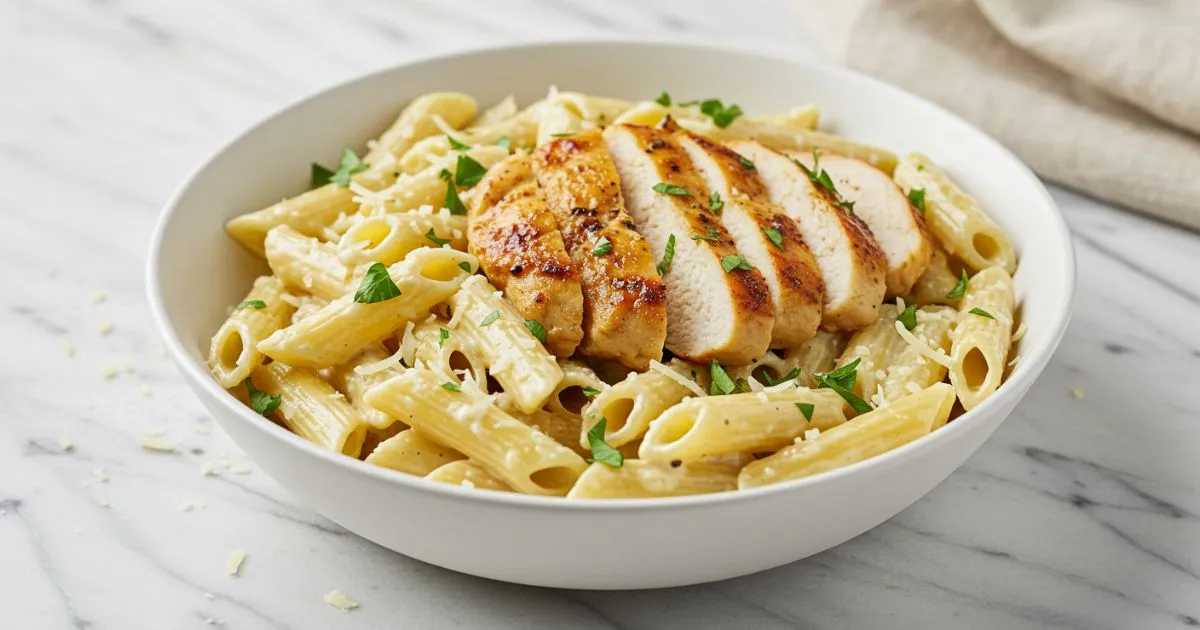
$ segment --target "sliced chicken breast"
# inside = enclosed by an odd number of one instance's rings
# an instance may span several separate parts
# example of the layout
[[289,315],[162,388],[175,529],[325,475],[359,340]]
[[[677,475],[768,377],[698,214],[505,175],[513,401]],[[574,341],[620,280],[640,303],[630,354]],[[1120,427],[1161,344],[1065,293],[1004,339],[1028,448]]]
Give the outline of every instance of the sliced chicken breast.
[[[886,282],[887,297],[906,295],[928,265],[933,248],[931,239],[923,219],[904,193],[887,174],[863,161],[838,155],[821,153],[818,157],[819,167],[827,171],[842,197],[853,203],[853,212],[866,223],[883,252],[887,261]],[[794,157],[811,169],[813,165],[812,154],[793,153]]]
[[468,240],[470,251],[480,259],[480,266],[492,284],[503,290],[505,296],[527,320],[536,320],[547,330],[545,347],[556,356],[569,357],[582,339],[582,295],[578,273],[571,261],[554,218],[540,193],[531,166],[532,160],[527,154],[516,154],[493,166],[481,181],[468,209]]
[[825,302],[821,327],[830,330],[856,330],[874,322],[885,292],[886,259],[866,224],[856,216],[838,205],[839,199],[813,182],[801,167],[789,157],[753,141],[736,141],[728,144],[732,149],[753,162],[772,202],[782,208],[795,222],[816,260],[825,284]]
[[[643,126],[620,124],[607,127],[603,135],[617,169],[627,207],[639,232],[645,237],[657,259],[672,258],[663,271],[667,294],[667,348],[682,358],[703,363],[715,359],[725,364],[741,365],[761,356],[768,349],[774,322],[774,308],[770,292],[760,272],[741,260],[732,238],[716,214],[708,209],[709,192],[684,150],[674,140],[671,132]],[[715,240],[693,239],[689,236],[711,234],[715,232]],[[668,255],[668,244],[673,242],[673,255]]]
[[661,360],[667,329],[666,291],[648,243],[638,232],[626,211],[616,170],[599,130],[589,130],[547,142],[534,155],[533,167],[545,198],[557,221],[567,248],[580,274],[583,298],[583,334],[580,351],[592,357],[612,359],[631,369],[646,371],[651,360]]
[[[773,348],[792,348],[814,337],[820,323],[824,297],[824,284],[819,270],[794,221],[777,206],[771,204],[765,188],[754,172],[755,166],[730,149],[702,136],[684,132],[677,139],[710,189],[710,209],[716,207],[722,224],[732,236],[737,250],[763,275],[772,295],[776,313],[770,342]],[[698,235],[706,240],[714,235]]]

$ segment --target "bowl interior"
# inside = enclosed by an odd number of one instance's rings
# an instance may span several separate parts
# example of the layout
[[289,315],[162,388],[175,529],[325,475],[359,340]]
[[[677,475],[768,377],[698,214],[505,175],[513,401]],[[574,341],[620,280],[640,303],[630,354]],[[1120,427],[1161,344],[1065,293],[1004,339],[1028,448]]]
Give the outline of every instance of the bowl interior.
[[1073,292],[1074,268],[1069,236],[1060,214],[1035,176],[1001,146],[960,119],[923,100],[882,83],[839,69],[721,49],[671,44],[596,42],[534,45],[446,57],[379,72],[322,92],[267,119],[226,146],[186,182],[168,205],[151,250],[150,289],[152,305],[172,347],[188,356],[192,368],[202,370],[210,337],[265,265],[224,234],[223,222],[239,214],[255,210],[307,189],[311,161],[333,164],[345,145],[361,153],[367,140],[385,128],[408,99],[429,91],[454,90],[472,94],[484,107],[512,93],[523,106],[545,95],[548,86],[634,100],[653,99],[666,89],[677,100],[716,97],[738,103],[750,114],[775,112],[811,103],[821,108],[822,128],[901,153],[919,149],[938,163],[1010,234],[1022,259],[1015,283],[1028,331],[1021,343],[1022,359],[1011,378],[1031,377],[1043,366],[1065,327]]

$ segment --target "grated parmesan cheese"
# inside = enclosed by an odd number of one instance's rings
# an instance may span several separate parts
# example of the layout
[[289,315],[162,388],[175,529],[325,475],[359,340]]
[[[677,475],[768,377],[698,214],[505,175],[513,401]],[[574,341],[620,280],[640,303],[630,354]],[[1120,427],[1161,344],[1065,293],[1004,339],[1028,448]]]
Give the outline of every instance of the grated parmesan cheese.
[[69,438],[63,437],[58,440],[59,445],[63,452],[71,452],[74,448],[73,442]]
[[102,303],[106,301],[108,296],[106,292],[100,291],[95,292],[91,293],[89,299],[94,304],[98,304]]
[[390,356],[373,363],[359,365],[354,368],[355,373],[362,375],[368,375],[392,368],[402,371],[406,368],[401,364],[402,354],[405,350],[403,343],[400,348]]
[[921,355],[947,368],[951,367],[951,360],[939,347],[936,351],[920,341],[897,320],[895,323],[895,328],[902,339]]
[[108,365],[103,368],[101,373],[104,379],[109,380],[117,377],[119,373],[118,367],[112,365]]
[[1080,387],[1075,387],[1070,390],[1072,397],[1076,399],[1081,400],[1085,398],[1084,390]]
[[807,429],[804,433],[804,441],[812,441],[816,439],[820,436],[820,428],[813,428]]
[[243,562],[247,555],[245,551],[239,548],[232,551],[226,562],[226,569],[229,575],[237,577],[238,576]]
[[107,483],[110,479],[104,466],[99,466],[94,471],[94,475],[100,483]]
[[301,306],[302,302],[298,297],[286,292],[281,294],[280,295],[280,300],[292,306],[297,308]]
[[649,364],[649,369],[664,375],[678,383],[698,396],[703,397],[708,395],[697,383],[658,361],[651,360]]
[[202,462],[200,469],[202,476],[216,476],[216,472],[211,462]]
[[106,336],[110,334],[113,330],[115,326],[111,320],[101,320],[97,322],[97,331],[100,336]]
[[142,397],[151,397],[151,391],[149,387],[145,385],[143,385],[139,388],[139,392]]
[[161,452],[174,452],[176,449],[176,445],[170,441],[148,435],[140,435],[137,439],[138,444],[146,450]]
[[234,474],[243,475],[251,473],[253,471],[250,467],[243,464],[234,464],[230,469]]
[[61,340],[61,347],[63,352],[66,357],[73,357],[75,353],[75,347],[73,343],[66,339]]
[[348,612],[359,607],[358,603],[351,600],[342,592],[336,589],[331,591],[324,596],[324,600],[332,606],[344,612]]
[[1011,340],[1012,343],[1017,343],[1024,337],[1027,332],[1028,328],[1026,322],[1022,322],[1014,333]]

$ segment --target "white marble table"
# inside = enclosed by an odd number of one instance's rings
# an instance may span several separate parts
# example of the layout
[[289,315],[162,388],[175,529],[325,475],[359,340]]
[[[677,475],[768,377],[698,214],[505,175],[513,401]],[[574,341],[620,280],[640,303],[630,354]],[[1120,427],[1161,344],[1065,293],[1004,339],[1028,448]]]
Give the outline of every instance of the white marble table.
[[[450,573],[383,550],[314,515],[253,466],[207,418],[162,354],[143,304],[144,247],[160,206],[183,176],[227,137],[286,103],[344,78],[432,52],[534,38],[630,35],[720,41],[799,55],[810,55],[791,33],[795,16],[780,2],[662,2],[511,2],[323,1],[0,0],[0,418],[0,628],[204,628],[207,622],[237,629],[289,627],[420,628],[1176,628],[1200,625],[1200,323],[1200,238],[1056,189],[1075,236],[1081,272],[1076,317],[1049,369],[1014,415],[965,466],[919,503],[866,535],[805,561],[747,578],[685,589],[625,593],[561,592],[507,585]],[[134,436],[155,429],[184,445],[175,455],[140,450]],[[336,587],[363,605],[344,614],[321,600]],[[231,578],[223,566],[234,547],[249,552],[241,577]],[[201,476],[202,462],[215,462],[217,476]]]

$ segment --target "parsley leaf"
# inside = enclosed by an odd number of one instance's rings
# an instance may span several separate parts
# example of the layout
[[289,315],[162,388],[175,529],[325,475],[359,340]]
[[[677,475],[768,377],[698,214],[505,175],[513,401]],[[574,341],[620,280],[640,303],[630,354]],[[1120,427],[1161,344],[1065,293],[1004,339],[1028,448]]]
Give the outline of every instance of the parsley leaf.
[[472,269],[470,263],[466,261],[461,261],[457,266],[462,269],[468,273],[472,273]]
[[665,107],[671,106],[672,102],[670,95],[664,90],[661,94],[654,102]]
[[907,330],[911,331],[917,326],[916,309],[915,304],[910,304],[898,315],[898,319]]
[[267,307],[266,301],[261,300],[247,300],[238,304],[235,310],[242,310],[246,308],[263,309]]
[[500,315],[500,310],[494,310],[483,318],[479,323],[479,327],[485,327],[493,323],[499,319]]
[[603,463],[614,468],[620,468],[623,463],[623,457],[621,453],[609,445],[605,440],[605,434],[607,422],[606,418],[601,417],[600,421],[588,431],[587,436],[589,447],[593,455],[592,461]]
[[313,189],[319,188],[331,182],[331,178],[336,172],[314,162],[311,166],[311,185]]
[[946,298],[953,299],[959,299],[963,297],[967,288],[969,280],[965,269],[963,269],[958,283],[946,294]]
[[511,151],[511,147],[512,143],[511,138],[507,135],[503,135],[496,140],[494,144],[507,150]]
[[911,204],[918,209],[923,216],[926,210],[925,201],[925,191],[924,187],[919,189],[909,189],[907,196]]
[[746,261],[745,257],[739,254],[729,255],[723,257],[721,263],[723,270],[727,273],[731,273],[735,270],[753,270],[753,267]]
[[657,270],[660,276],[665,275],[666,271],[669,270],[675,254],[675,245],[676,239],[674,234],[670,234],[665,249],[663,257],[657,266]]
[[609,254],[612,250],[612,245],[610,240],[603,235],[598,241],[592,252],[594,256],[603,256]]
[[814,184],[823,189],[832,195],[836,201],[837,205],[848,211],[853,212],[855,202],[848,201],[843,197],[837,189],[829,173],[825,170],[820,168],[819,161],[819,151],[816,147],[812,149],[813,165],[812,169],[810,169],[798,160],[792,160],[808,177]]
[[[706,99],[699,102],[701,112],[709,116],[717,127],[722,128],[726,128],[737,118],[743,115],[742,109],[737,104],[731,104],[727,107],[718,99]],[[684,104],[680,105],[688,105],[695,104],[695,101]]]
[[590,386],[585,386],[582,390],[583,395],[587,398],[593,398],[602,392],[600,390]]
[[461,387],[456,382],[448,381],[441,384],[441,387],[446,390],[452,392],[461,393]]
[[796,379],[800,375],[800,370],[798,367],[794,367],[786,374],[783,377],[776,380],[771,377],[769,373],[763,373],[764,378],[767,382],[767,385],[772,386],[780,384],[790,380]]
[[753,172],[757,170],[755,165],[752,161],[745,157],[739,155],[739,160],[742,166],[748,170]]
[[781,250],[784,250],[782,234],[777,229],[770,227],[763,227],[762,230],[773,244]]
[[456,169],[454,178],[458,186],[469,187],[475,185],[482,179],[487,169],[478,162],[469,156],[460,154],[457,158]]
[[401,291],[389,275],[386,265],[376,262],[369,266],[354,296],[353,302],[371,304],[386,301],[401,296]]
[[453,151],[459,152],[469,150],[471,147],[471,145],[460,143],[462,142],[457,141],[454,137],[447,134],[446,137],[448,139],[450,147]]
[[439,331],[438,347],[443,348],[446,341],[449,339],[450,335],[449,331],[444,328],[440,328]]
[[690,196],[690,193],[683,187],[663,182],[653,185],[653,191],[661,193],[676,196]]
[[726,395],[734,393],[737,389],[736,385],[725,370],[716,359],[713,359],[710,366],[711,383],[710,390],[710,395]]
[[431,227],[425,235],[427,239],[428,239],[440,247],[445,245],[451,242],[451,239],[444,239],[437,236],[435,232],[434,228]]
[[247,389],[251,408],[258,414],[265,416],[273,412],[280,406],[282,399],[281,395],[272,395],[257,389],[248,376],[243,383]]
[[369,169],[369,164],[361,161],[352,149],[345,148],[341,157],[339,167],[335,173],[330,176],[330,181],[344,187],[349,187],[350,181],[350,176]]
[[843,367],[827,373],[813,373],[813,378],[817,383],[819,388],[830,388],[841,397],[858,413],[867,413],[873,409],[871,405],[852,391],[857,377],[856,371],[861,359],[856,359]]
[[812,403],[797,402],[795,405],[800,410],[806,421],[811,421],[816,406]]
[[526,320],[524,323],[525,326],[540,342],[545,343],[547,335],[547,331],[541,323],[535,320]]
[[697,240],[716,241],[720,240],[719,233],[711,226],[706,226],[706,234],[702,235],[697,234],[693,234],[689,237],[693,240]]
[[715,214],[719,214],[723,207],[724,203],[721,198],[719,192],[714,190],[710,193],[709,202],[709,209]]
[[448,170],[444,168],[439,172],[439,178],[445,181],[451,181],[453,177],[452,173]]
[[971,309],[970,309],[969,313],[984,317],[990,319],[995,319],[995,317],[986,311],[980,308],[976,307]]
[[[452,179],[447,179],[447,190],[443,206],[448,209],[452,215],[462,216],[467,214],[467,210],[457,192],[455,184]],[[449,175],[449,171],[443,170],[446,175]]]

